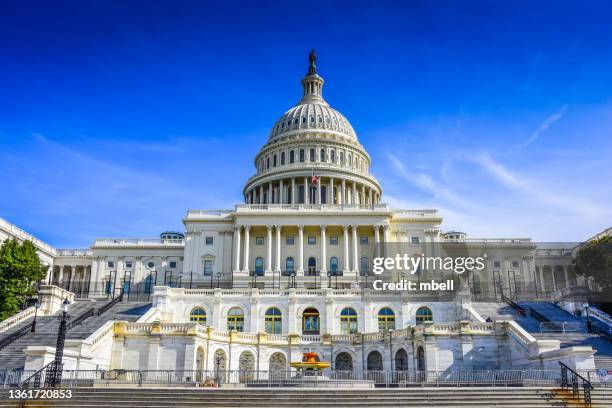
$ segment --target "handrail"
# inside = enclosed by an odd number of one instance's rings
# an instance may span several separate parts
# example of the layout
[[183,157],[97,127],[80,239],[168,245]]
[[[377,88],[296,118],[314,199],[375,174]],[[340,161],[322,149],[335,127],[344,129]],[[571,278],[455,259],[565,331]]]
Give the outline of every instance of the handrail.
[[[55,360],[50,362],[38,370],[22,381],[18,383],[18,388],[21,392],[24,388],[29,388],[30,382],[33,378],[33,388],[41,388],[41,379],[45,380],[44,381],[43,385],[45,388],[49,385],[47,379],[47,373],[50,367],[55,364]],[[27,400],[28,393],[22,392],[19,394],[21,394],[19,406],[21,408],[25,407],[25,404]]]
[[18,339],[22,337],[31,331],[33,323],[32,321],[25,326],[16,331],[8,336],[4,338],[0,341],[0,350],[9,345]]
[[74,319],[71,320],[68,324],[66,329],[69,330],[80,324],[86,319],[95,315],[95,308],[92,307]]
[[98,309],[97,313],[98,317],[107,311],[115,305],[123,300],[123,291],[121,291],[118,297],[115,298],[102,307],[103,308]]
[[[579,398],[579,379],[582,380],[583,396],[585,406],[590,407],[592,403],[591,398],[591,392],[594,388],[590,381],[585,378],[579,374],[574,370],[562,362],[558,362],[561,367],[561,388],[565,390],[566,389],[572,388],[572,394],[574,398]],[[568,370],[571,374],[571,384],[568,378]]]

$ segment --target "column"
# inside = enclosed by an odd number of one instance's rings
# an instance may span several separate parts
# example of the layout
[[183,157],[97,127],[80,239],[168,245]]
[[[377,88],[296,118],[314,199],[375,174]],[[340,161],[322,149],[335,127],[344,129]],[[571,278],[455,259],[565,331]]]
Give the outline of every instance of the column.
[[357,275],[359,272],[359,263],[358,242],[357,229],[357,225],[353,225],[352,228],[353,251],[353,270]]
[[387,225],[383,225],[383,239],[384,257],[389,257],[388,248],[389,237],[388,230],[389,226]]
[[299,242],[299,246],[298,265],[297,275],[302,275],[303,277],[304,269],[304,265],[303,261],[304,257],[304,236],[303,225],[298,225],[299,239],[298,237]]
[[327,273],[326,264],[327,266],[326,247],[326,228],[325,224],[320,226],[321,230],[320,235],[321,236],[320,240],[321,248],[321,258],[320,275],[323,276]]
[[341,204],[343,205],[347,204],[346,199],[346,180],[344,179],[342,179],[341,188]]
[[234,235],[233,239],[234,243],[234,265],[233,269],[235,273],[240,271],[240,255],[241,251],[240,244],[240,229],[241,227],[235,224],[234,229]]
[[321,201],[322,194],[321,189],[322,191],[321,185],[322,187],[322,181],[323,180],[319,179],[316,187],[317,189],[317,204],[322,204],[322,199]]
[[365,185],[362,184],[361,193],[361,203],[359,204],[366,205],[367,203],[365,191]]
[[243,272],[247,273],[248,275],[249,271],[249,264],[250,266],[249,259],[249,253],[250,247],[249,249],[250,231],[250,226],[246,225],[244,227],[245,242],[244,240],[244,251],[243,268]]
[[258,202],[259,204],[263,204],[263,185],[262,183],[259,187],[259,198]]
[[372,189],[369,189],[369,204],[372,205],[374,204],[373,199]]
[[272,230],[273,226],[268,224],[267,229],[267,247],[266,266],[265,273],[268,274],[272,272]]
[[291,181],[291,204],[296,204],[296,189],[295,178],[292,178]]
[[281,228],[280,224],[275,226],[276,232],[276,271],[280,273],[281,271]]
[[348,232],[349,226],[344,224],[343,228],[344,234],[343,238],[344,242],[344,250],[343,269],[343,273],[346,273],[345,274],[349,272],[349,239]]
[[279,204],[283,204],[284,202],[284,191],[283,180],[281,179],[279,183]]
[[357,195],[356,183],[354,180],[352,183],[352,200],[351,204],[357,204],[357,199],[356,195]]
[[269,182],[268,185],[268,196],[266,202],[266,204],[270,204],[274,203],[273,196],[273,187],[272,182]]
[[310,202],[309,195],[308,180],[308,176],[304,177],[304,204],[309,204]]
[[333,186],[334,184],[333,177],[330,177],[328,190],[327,197],[328,197],[327,202],[329,204],[335,204],[335,199]]
[[374,225],[374,233],[375,253],[375,257],[380,257],[380,241],[379,230],[380,226],[378,225]]

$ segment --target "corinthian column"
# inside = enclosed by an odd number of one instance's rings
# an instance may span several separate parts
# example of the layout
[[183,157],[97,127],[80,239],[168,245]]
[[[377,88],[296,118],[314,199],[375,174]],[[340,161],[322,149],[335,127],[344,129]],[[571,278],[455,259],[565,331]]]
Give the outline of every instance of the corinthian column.
[[276,271],[280,273],[281,269],[281,228],[280,224],[275,226],[276,232]]
[[304,271],[304,261],[303,263],[304,255],[304,236],[303,225],[299,225],[298,227],[299,237],[299,246],[298,267],[297,274],[299,275],[303,275]]
[[267,228],[267,250],[266,263],[266,267],[265,274],[268,274],[272,272],[272,225],[268,225]]
[[343,273],[345,274],[349,272],[349,237],[348,232],[349,226],[344,224],[343,228],[344,236],[343,235],[344,245],[344,250],[343,269]]
[[247,273],[248,275],[249,271],[249,250],[250,226],[246,225],[244,227],[245,234],[245,238],[244,247],[245,245],[244,254],[244,261],[243,259],[244,267],[243,272]]
[[327,266],[326,247],[326,228],[325,224],[320,226],[321,230],[320,234],[321,236],[320,242],[321,246],[321,263],[320,272],[321,276],[325,275],[327,273],[326,264]]
[[353,270],[357,275],[359,272],[358,255],[358,245],[357,226],[353,224],[352,229],[353,251]]
[[241,251],[240,244],[240,234],[241,226],[235,224],[234,229],[234,235],[233,239],[234,243],[234,265],[233,269],[235,273],[240,271],[240,255]]

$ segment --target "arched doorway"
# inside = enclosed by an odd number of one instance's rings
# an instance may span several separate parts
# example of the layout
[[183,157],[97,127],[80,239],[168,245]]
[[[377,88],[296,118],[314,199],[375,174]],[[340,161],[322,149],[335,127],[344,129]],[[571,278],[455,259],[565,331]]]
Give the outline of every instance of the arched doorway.
[[394,369],[397,371],[407,371],[408,369],[408,356],[405,350],[402,348],[397,351],[395,355],[395,365]]
[[303,311],[302,326],[303,334],[312,335],[316,335],[320,334],[319,319],[319,311],[315,308],[308,308]]
[[381,353],[377,351],[373,351],[368,354],[367,359],[367,370],[370,371],[382,371],[383,369],[383,359]]
[[286,378],[287,370],[287,362],[286,358],[284,354],[279,352],[276,352],[271,355],[269,362],[269,374],[271,378]]
[[205,380],[203,371],[205,370],[205,355],[204,348],[201,346],[197,348],[196,355],[196,364],[195,364],[197,372],[196,373],[196,381],[201,383]]
[[353,360],[351,356],[348,352],[341,352],[336,356],[335,360],[334,369],[337,371],[353,371]]
[[239,359],[239,380],[241,383],[246,382],[252,380],[255,376],[254,370],[255,368],[255,360],[253,354],[249,351],[245,351],[240,354]]
[[422,372],[426,371],[425,354],[424,350],[422,346],[417,347],[417,371]]
[[214,362],[213,360],[215,375],[216,380],[217,378],[217,382],[221,381],[225,381],[226,377],[227,369],[227,362],[226,353],[221,349],[217,349],[214,354]]

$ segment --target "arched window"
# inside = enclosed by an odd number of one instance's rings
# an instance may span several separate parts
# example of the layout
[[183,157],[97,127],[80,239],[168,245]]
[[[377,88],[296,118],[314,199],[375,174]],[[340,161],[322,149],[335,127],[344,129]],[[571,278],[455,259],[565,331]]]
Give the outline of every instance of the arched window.
[[283,165],[285,164],[285,152],[281,152],[280,160],[280,164]]
[[342,310],[340,314],[341,334],[353,334],[357,333],[357,314],[354,309],[347,307]]
[[289,275],[294,272],[294,258],[292,257],[288,257],[286,260],[286,271],[287,275]]
[[331,257],[330,260],[330,269],[331,275],[336,275],[338,271],[338,261],[337,257]]
[[383,359],[381,353],[378,351],[374,350],[369,353],[367,357],[367,370],[370,371],[382,371],[383,369]]
[[278,155],[274,154],[273,159],[273,167],[276,167],[277,165],[277,156]]
[[389,307],[384,307],[379,311],[378,316],[378,321],[379,331],[395,330],[395,315],[392,309],[388,308]]
[[264,272],[263,267],[263,258],[261,257],[257,257],[255,261],[255,272],[257,275],[258,276],[263,276]]
[[309,160],[310,162],[314,162],[315,160],[315,149],[310,149],[309,156]]
[[234,330],[240,332],[244,331],[244,314],[241,308],[235,307],[229,310],[227,318],[227,330],[230,331]]
[[330,154],[330,158],[332,163],[335,163],[336,158],[335,155],[335,150],[331,150]]
[[369,261],[368,257],[362,256],[360,262],[360,271],[361,275],[368,275],[369,271]]
[[272,307],[266,310],[265,317],[265,329],[266,333],[271,334],[282,334],[282,314],[280,310],[276,307]]
[[289,160],[290,164],[293,164],[295,161],[295,154],[293,150],[291,150],[289,154]]
[[266,168],[269,169],[270,167],[270,157],[267,157],[266,160]]
[[193,322],[197,322],[204,325],[206,324],[206,320],[207,316],[205,311],[202,307],[197,307],[191,310],[189,320]]
[[342,352],[337,355],[335,359],[334,370],[339,371],[353,371],[353,362],[352,358],[350,354],[346,352]]
[[339,163],[342,167],[344,164],[344,156],[343,152],[340,152],[339,157]]
[[304,149],[300,149],[299,152],[299,160],[300,162],[304,162],[305,160],[305,153]]
[[347,153],[347,158],[346,163],[347,167],[351,167],[352,161],[352,157],[350,153],[348,155]]
[[308,260],[308,274],[312,276],[313,275],[316,273],[316,259],[313,257],[309,257]]
[[405,350],[402,348],[397,351],[395,357],[395,367],[394,367],[396,371],[407,371],[408,369],[408,356]]
[[325,149],[321,149],[320,152],[320,161],[325,163],[326,159]]
[[417,324],[421,324],[424,322],[429,322],[433,321],[433,317],[432,312],[428,307],[423,306],[418,309],[416,313],[416,322]]
[[315,308],[308,308],[304,310],[302,321],[302,326],[303,334],[314,334],[318,335],[320,333],[319,322],[319,311]]

